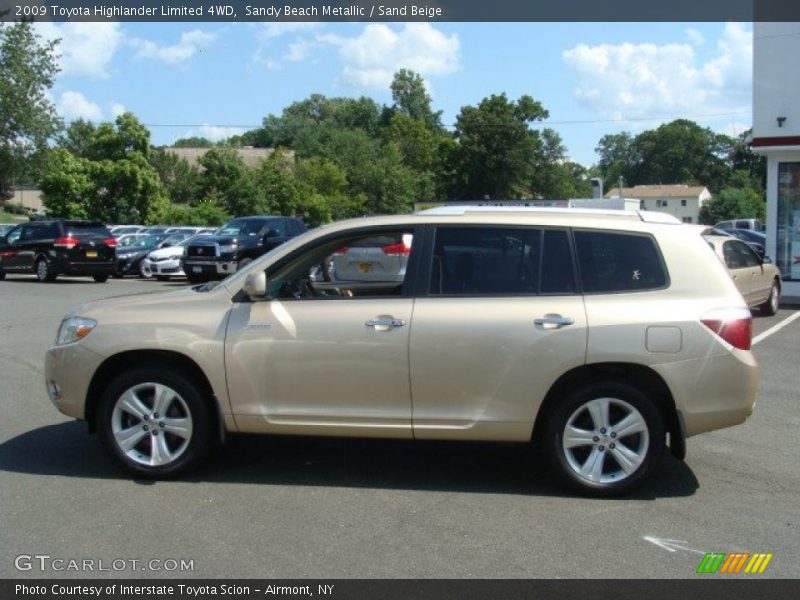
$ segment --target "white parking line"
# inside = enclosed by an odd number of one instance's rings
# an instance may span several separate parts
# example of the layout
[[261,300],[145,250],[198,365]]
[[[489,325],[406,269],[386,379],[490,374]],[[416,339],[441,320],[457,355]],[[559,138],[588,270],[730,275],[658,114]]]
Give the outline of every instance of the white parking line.
[[752,345],[755,345],[782,329],[788,325],[792,322],[800,318],[800,311],[797,311],[789,317],[762,333],[753,338]]

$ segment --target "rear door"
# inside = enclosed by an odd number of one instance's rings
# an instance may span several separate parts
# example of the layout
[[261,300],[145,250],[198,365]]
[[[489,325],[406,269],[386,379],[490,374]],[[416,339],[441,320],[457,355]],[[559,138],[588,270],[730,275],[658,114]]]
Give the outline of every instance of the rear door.
[[63,225],[65,237],[78,242],[67,251],[71,263],[78,265],[91,265],[114,262],[115,254],[116,243],[107,227],[101,223],[93,222],[65,221]]
[[754,252],[743,242],[739,240],[730,240],[723,243],[723,255],[726,266],[734,282],[748,305],[752,305],[758,301],[760,292],[760,286],[757,280],[762,271],[761,264]]
[[577,288],[569,233],[567,229],[499,226],[441,226],[430,232],[426,242],[427,269],[422,271],[410,340],[410,356],[414,434],[416,438],[482,439],[528,441],[538,407],[554,381],[564,372],[585,363],[587,336],[584,304]]

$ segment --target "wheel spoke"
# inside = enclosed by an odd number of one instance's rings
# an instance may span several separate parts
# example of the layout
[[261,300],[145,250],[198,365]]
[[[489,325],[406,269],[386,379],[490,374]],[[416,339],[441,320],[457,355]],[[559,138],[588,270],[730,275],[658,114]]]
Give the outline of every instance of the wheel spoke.
[[135,426],[115,432],[114,436],[118,445],[122,451],[126,453],[131,451],[142,439],[148,435],[147,431],[143,430],[142,426],[137,424]]
[[594,445],[594,432],[570,426],[567,427],[564,435],[563,444],[565,448],[572,448],[590,445]]
[[140,420],[144,420],[144,417],[150,413],[149,409],[142,402],[133,390],[134,389],[128,389],[119,401],[118,405],[122,410],[134,416]]
[[190,439],[192,432],[192,422],[190,418],[162,418],[160,421],[164,423],[163,432],[170,433],[186,440]]
[[618,442],[613,449],[610,450],[614,458],[624,472],[628,475],[635,471],[641,464],[643,460],[643,457],[624,445]]
[[603,428],[608,429],[609,425],[609,409],[610,401],[606,398],[599,398],[589,402],[586,406],[590,414],[596,431]]
[[592,481],[599,481],[602,474],[606,453],[601,451],[596,447],[592,449],[592,450],[587,459],[581,467],[580,470],[580,474],[584,477]]
[[151,466],[157,466],[168,463],[173,459],[172,454],[163,435],[153,435],[151,438],[151,458],[150,462]]
[[646,423],[640,413],[637,411],[630,413],[623,419],[613,426],[612,430],[616,433],[618,439],[638,433],[646,431],[647,429]]
[[170,388],[157,383],[154,390],[153,409],[154,414],[165,415],[176,395],[176,393]]

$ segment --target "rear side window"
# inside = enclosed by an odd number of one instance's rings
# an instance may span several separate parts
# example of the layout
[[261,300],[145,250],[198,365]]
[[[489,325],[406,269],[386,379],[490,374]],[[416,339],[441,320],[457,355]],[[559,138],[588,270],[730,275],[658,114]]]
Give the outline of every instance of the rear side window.
[[107,227],[101,224],[85,224],[65,223],[64,226],[67,237],[76,237],[87,236],[98,237],[102,236],[107,238],[111,238],[111,234]]
[[647,235],[611,232],[589,231],[575,231],[574,235],[584,293],[607,293],[656,289],[666,287],[668,279],[664,264],[654,239]]
[[566,231],[517,228],[450,227],[438,229],[436,237],[429,290],[430,295],[489,296],[575,293],[575,286],[570,249]]
[[724,243],[723,248],[723,254],[726,265],[728,269],[732,269],[749,268],[759,266],[760,262],[752,249],[743,242],[739,241],[729,241]]

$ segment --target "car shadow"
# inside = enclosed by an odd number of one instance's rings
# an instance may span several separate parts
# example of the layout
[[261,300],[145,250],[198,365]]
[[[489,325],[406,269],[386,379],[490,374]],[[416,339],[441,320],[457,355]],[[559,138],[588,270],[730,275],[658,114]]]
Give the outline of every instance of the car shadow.
[[91,277],[84,277],[80,276],[72,277],[61,276],[54,281],[46,282],[39,282],[37,278],[33,275],[21,275],[7,274],[5,279],[2,280],[2,284],[39,283],[50,285],[57,284],[90,284],[95,286],[103,284],[94,281]]
[[[524,445],[478,443],[236,435],[229,437],[225,445],[204,464],[184,478],[184,482],[345,487],[527,495],[532,496],[573,496],[554,477],[542,456]],[[22,434],[0,444],[0,470],[35,475],[54,475],[83,478],[120,479],[125,477],[103,452],[95,436],[87,435],[85,423],[75,421],[42,427]],[[667,454],[654,478],[626,498],[642,500],[693,495],[700,485],[689,466]],[[137,480],[143,484],[160,484],[149,480]]]

